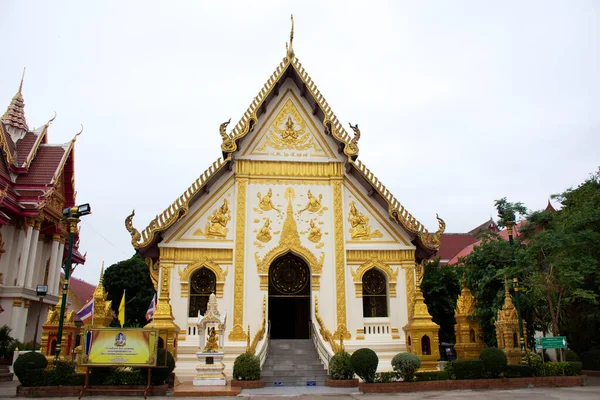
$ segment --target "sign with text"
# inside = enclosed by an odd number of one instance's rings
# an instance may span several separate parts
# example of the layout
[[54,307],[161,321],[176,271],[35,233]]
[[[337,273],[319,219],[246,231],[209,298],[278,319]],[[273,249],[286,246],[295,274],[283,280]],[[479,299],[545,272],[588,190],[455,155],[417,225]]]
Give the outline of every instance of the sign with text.
[[91,329],[86,331],[84,341],[84,352],[82,365],[89,366],[155,366],[157,358],[158,334],[156,330],[148,329],[126,328],[101,328],[99,329]]
[[558,349],[567,348],[567,344],[566,337],[562,336],[556,337],[544,337],[536,338],[536,349]]

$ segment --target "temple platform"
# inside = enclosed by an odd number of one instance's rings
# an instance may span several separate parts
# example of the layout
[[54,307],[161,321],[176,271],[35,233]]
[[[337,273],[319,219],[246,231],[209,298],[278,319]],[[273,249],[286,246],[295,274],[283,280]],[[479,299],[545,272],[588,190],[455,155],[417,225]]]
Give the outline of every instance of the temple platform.
[[188,381],[189,382],[183,382],[175,386],[173,394],[177,397],[200,397],[223,396],[236,396],[241,393],[241,388],[231,386],[230,381],[227,381],[227,385],[223,386],[194,386],[192,382]]

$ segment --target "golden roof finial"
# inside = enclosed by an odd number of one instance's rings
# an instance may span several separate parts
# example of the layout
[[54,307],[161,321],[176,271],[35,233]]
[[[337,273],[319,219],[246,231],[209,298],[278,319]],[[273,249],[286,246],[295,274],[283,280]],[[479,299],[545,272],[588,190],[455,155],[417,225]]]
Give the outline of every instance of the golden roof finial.
[[22,77],[19,88],[18,92],[21,93],[24,79],[25,71],[26,71],[26,67],[24,67],[22,75]]
[[25,69],[24,68],[22,77],[19,88],[1,119],[4,124],[28,131],[29,129],[27,125],[24,113],[24,102],[23,97],[21,93],[24,79]]
[[103,283],[104,266],[104,261],[102,261],[101,272],[100,271],[99,285],[102,285]]
[[290,36],[289,47],[287,43],[286,44],[286,50],[288,61],[291,61],[294,57],[293,45],[294,29],[294,24],[293,13],[291,16],[291,27]]

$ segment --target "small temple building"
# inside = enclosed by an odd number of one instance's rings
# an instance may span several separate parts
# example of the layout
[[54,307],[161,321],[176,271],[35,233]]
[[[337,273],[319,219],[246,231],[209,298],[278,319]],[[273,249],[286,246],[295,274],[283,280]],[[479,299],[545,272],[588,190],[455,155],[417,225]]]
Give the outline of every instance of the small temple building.
[[[59,299],[61,280],[61,268],[66,257],[66,243],[68,239],[67,225],[62,221],[63,209],[75,205],[74,152],[76,137],[64,144],[49,144],[48,131],[54,118],[37,128],[29,128],[24,112],[23,83],[21,79],[21,84],[5,112],[0,119],[0,318],[0,325],[7,325],[12,329],[11,336],[22,342],[32,342],[36,323],[41,306],[41,324],[47,318],[48,309],[56,305]],[[73,254],[73,264],[84,264],[85,258],[78,250],[80,234],[76,233]],[[48,285],[48,292],[41,305],[35,291],[38,284]],[[36,341],[40,341],[41,330]]]
[[[294,53],[292,32],[286,54],[238,122],[230,129],[228,120],[220,125],[222,158],[217,159],[186,191],[139,232],[134,226],[134,212],[124,221],[133,246],[145,259],[158,294],[158,303],[152,326],[159,329],[162,342],[177,358],[177,377],[190,381],[196,372],[198,344],[198,315],[205,315],[211,293],[215,294],[219,310],[227,315],[223,336],[225,372],[230,374],[235,357],[248,349],[260,356],[271,339],[313,339],[323,361],[342,347],[350,352],[367,346],[379,354],[381,371],[391,369],[390,360],[396,353],[408,350],[406,332],[427,338],[429,347],[425,353],[431,359],[437,357],[437,325],[433,324],[421,297],[417,299],[415,266],[436,254],[445,225],[440,218],[438,231],[430,232],[409,212],[359,158],[360,128],[356,125],[341,123]],[[415,321],[429,318],[430,324],[413,330],[409,318],[416,303],[420,304]]]

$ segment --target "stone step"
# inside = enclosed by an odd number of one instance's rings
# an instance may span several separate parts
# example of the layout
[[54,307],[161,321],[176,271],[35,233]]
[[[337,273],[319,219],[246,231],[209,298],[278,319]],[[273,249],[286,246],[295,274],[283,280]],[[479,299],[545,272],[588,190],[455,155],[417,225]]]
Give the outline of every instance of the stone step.
[[320,370],[288,370],[266,371],[261,371],[261,377],[288,376],[308,376],[323,377],[327,377],[327,371],[322,369]]
[[308,384],[314,382],[314,386],[324,386],[327,378],[299,377],[279,377],[274,379],[272,378],[268,378],[264,379],[265,387],[284,386],[312,386]]
[[327,378],[327,372],[323,366],[319,358],[313,343],[311,340],[270,340],[269,345],[268,356],[263,365],[261,377],[265,382],[265,387],[282,386],[307,386],[307,382],[317,385],[324,385]]
[[320,362],[306,363],[299,364],[287,363],[275,363],[269,362],[271,363],[264,363],[262,370],[284,370],[297,369],[302,370],[323,369],[324,367]]

